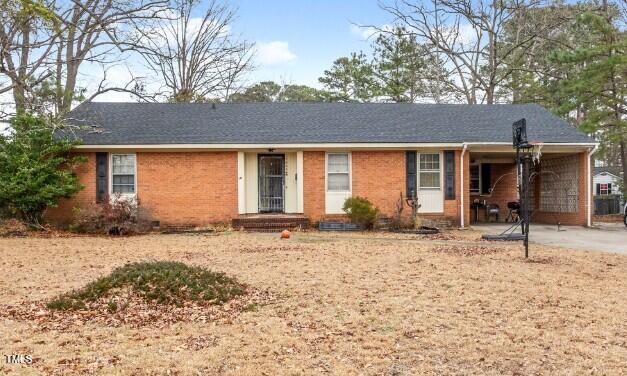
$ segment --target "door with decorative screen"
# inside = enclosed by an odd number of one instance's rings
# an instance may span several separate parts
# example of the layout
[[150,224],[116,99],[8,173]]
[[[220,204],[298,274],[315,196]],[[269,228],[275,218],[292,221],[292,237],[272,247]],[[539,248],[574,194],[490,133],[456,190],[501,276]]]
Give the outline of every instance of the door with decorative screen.
[[259,197],[259,203],[258,210],[262,213],[279,213],[284,211],[285,183],[285,155],[259,155],[258,159]]

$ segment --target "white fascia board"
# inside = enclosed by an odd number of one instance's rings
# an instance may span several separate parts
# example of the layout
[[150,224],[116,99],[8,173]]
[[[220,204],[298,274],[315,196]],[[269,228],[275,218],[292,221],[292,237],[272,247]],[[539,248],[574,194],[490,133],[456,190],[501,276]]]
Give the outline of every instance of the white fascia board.
[[[253,150],[258,149],[307,150],[352,149],[350,150],[363,149],[418,149],[422,148],[441,149],[451,148],[456,149],[460,149],[466,144],[470,149],[474,147],[507,146],[511,148],[513,144],[506,142],[461,142],[459,143],[311,143],[289,144],[144,144],[110,145],[105,144],[99,145],[77,145],[74,149],[81,150],[157,150],[177,151],[200,150]],[[572,147],[594,147],[599,143],[544,143],[543,146]]]
[[463,143],[302,143],[298,144],[157,144],[113,145],[77,145],[74,149],[85,150],[101,150],[105,149],[112,150],[244,150],[267,149],[275,149],[288,150],[295,149],[300,150],[305,149],[316,150],[339,149],[401,149],[424,148],[461,148]]

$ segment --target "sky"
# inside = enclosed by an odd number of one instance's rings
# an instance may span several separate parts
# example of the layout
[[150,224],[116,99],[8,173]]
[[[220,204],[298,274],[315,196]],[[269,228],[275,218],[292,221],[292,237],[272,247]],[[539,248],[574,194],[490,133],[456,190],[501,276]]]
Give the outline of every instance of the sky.
[[[254,70],[247,74],[245,81],[250,84],[266,80],[272,80],[278,83],[301,84],[321,88],[318,79],[326,69],[330,68],[335,59],[361,50],[368,51],[372,40],[367,38],[373,31],[356,25],[384,25],[390,23],[390,16],[380,9],[376,0],[230,0],[229,4],[237,10],[237,17],[230,29],[231,33],[255,44]],[[108,70],[107,78],[113,82],[127,82],[130,76],[129,69],[137,75],[143,75],[141,60],[129,60],[127,66],[120,64]],[[101,68],[86,66],[82,77],[87,86],[96,85],[99,80]],[[127,101],[134,99],[128,94],[110,92],[98,97],[95,101]]]
[[237,0],[233,3],[238,9],[239,18],[233,26],[233,33],[240,32],[244,38],[255,41],[257,45],[257,59],[258,69],[251,75],[256,81],[268,79],[315,86],[319,86],[317,79],[331,66],[333,61],[339,57],[348,55],[350,52],[369,49],[370,42],[365,39],[368,33],[368,29],[361,29],[355,25],[371,24],[380,25],[390,22],[389,16],[379,8],[376,0],[266,0]]

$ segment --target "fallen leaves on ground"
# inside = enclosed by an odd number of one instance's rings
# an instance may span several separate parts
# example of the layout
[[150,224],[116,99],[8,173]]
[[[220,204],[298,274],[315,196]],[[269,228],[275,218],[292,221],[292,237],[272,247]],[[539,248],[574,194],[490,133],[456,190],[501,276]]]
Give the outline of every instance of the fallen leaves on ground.
[[[126,237],[22,238],[0,238],[0,296],[0,335],[5,353],[34,354],[33,365],[0,365],[0,374],[47,374],[188,375],[362,374],[367,375],[408,374],[504,374],[627,374],[627,300],[627,256],[601,252],[586,252],[533,244],[526,262],[520,242],[476,242],[481,233],[470,231],[450,231],[455,235],[466,238],[466,246],[494,247],[497,253],[464,257],[433,251],[434,247],[454,248],[465,244],[459,241],[420,241],[415,235],[382,233],[303,233],[281,242],[275,234],[155,235]],[[153,259],[179,261],[190,259],[196,265],[227,273],[249,286],[270,291],[278,297],[265,306],[248,305],[241,308],[244,312],[213,321],[181,321],[171,325],[111,326],[93,320],[61,330],[41,330],[37,317],[32,322],[2,317],[2,309],[48,300],[82,286],[126,263]],[[278,251],[282,246],[301,246],[305,251]],[[262,252],[241,252],[245,248]]]
[[0,220],[0,237],[23,237],[28,236],[31,231],[24,223],[18,220],[14,219],[8,219],[4,221]]
[[240,252],[247,253],[260,253],[281,252],[300,252],[305,251],[308,249],[300,245],[290,244],[282,244],[274,246],[245,246],[239,249]]
[[55,330],[62,331],[82,326],[88,323],[96,323],[111,327],[118,327],[124,325],[135,328],[148,326],[161,328],[179,322],[195,322],[204,323],[218,321],[227,323],[232,321],[240,312],[250,310],[250,308],[268,304],[276,298],[271,292],[249,288],[245,295],[235,298],[224,304],[201,304],[190,301],[180,306],[149,303],[137,294],[129,293],[124,296],[115,298],[116,309],[112,311],[110,303],[114,300],[110,297],[100,298],[93,302],[87,303],[87,309],[62,311],[48,309],[45,302],[22,303],[14,305],[6,305],[0,308],[0,317],[8,318],[28,322],[36,330]]
[[485,255],[500,252],[500,249],[496,247],[492,247],[477,245],[439,245],[441,246],[436,246],[431,250],[434,252],[443,253],[451,255],[460,256],[470,256]]

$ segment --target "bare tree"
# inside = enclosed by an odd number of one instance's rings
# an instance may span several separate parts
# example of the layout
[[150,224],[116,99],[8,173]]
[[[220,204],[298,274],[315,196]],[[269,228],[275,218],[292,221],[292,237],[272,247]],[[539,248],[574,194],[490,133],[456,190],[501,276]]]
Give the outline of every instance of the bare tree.
[[56,16],[51,12],[45,12],[45,5],[40,8],[28,9],[23,2],[15,1],[1,1],[0,6],[0,79],[0,94],[12,92],[16,109],[21,110],[25,109],[28,96],[32,93],[32,88],[42,83],[52,75],[52,71],[46,69],[52,49],[57,38],[57,33],[53,31],[57,24]]
[[[79,91],[77,87],[80,68],[86,61],[106,66],[118,61],[120,53],[134,49],[129,30],[144,22],[152,22],[159,18],[168,4],[168,0],[52,0],[39,5],[39,11],[33,12],[30,2],[16,1],[12,2],[13,7],[3,7],[0,13],[0,74],[4,79],[4,86],[0,86],[0,93],[12,91],[15,103],[16,110],[42,110],[41,107],[52,106],[52,113],[61,114],[68,112]],[[52,97],[52,103],[41,103],[42,96],[36,92],[44,84],[54,87]],[[129,83],[121,83],[117,90],[131,92],[134,86]],[[104,90],[102,83],[92,97],[99,94],[99,90]],[[114,90],[114,87],[107,87],[105,92]],[[138,81],[134,76],[132,82]]]
[[544,31],[540,30],[513,43],[506,44],[501,43],[505,26],[515,17],[522,20],[527,9],[541,5],[541,0],[423,0],[416,2],[409,0],[399,0],[390,4],[381,3],[381,8],[393,15],[396,21],[416,35],[418,39],[432,45],[452,71],[454,87],[465,99],[467,103],[496,103],[499,86],[514,72],[505,63],[510,55],[527,44]]
[[[59,112],[63,113],[69,111],[76,91],[77,78],[80,65],[85,62],[95,62],[103,65],[110,64],[116,60],[115,53],[134,49],[134,45],[129,37],[130,29],[133,25],[142,24],[146,21],[151,22],[160,18],[167,4],[167,0],[71,0],[70,6],[58,10],[64,29],[58,44],[55,65],[57,69],[55,75],[57,86],[57,107]],[[132,78],[130,83],[121,83],[117,90],[134,92],[128,89],[137,78]],[[101,93],[95,92],[92,97]],[[114,90],[107,87],[107,91]]]
[[168,100],[182,102],[203,101],[209,99],[226,98],[234,91],[238,89],[238,81],[247,70],[251,69],[252,44],[237,39],[229,32],[236,12],[218,0],[210,0],[200,17],[194,19],[193,14],[197,14],[202,3],[196,0],[175,0],[171,19],[162,20],[149,30],[138,29],[138,50],[144,58],[149,69],[159,75],[163,82],[165,92]]

